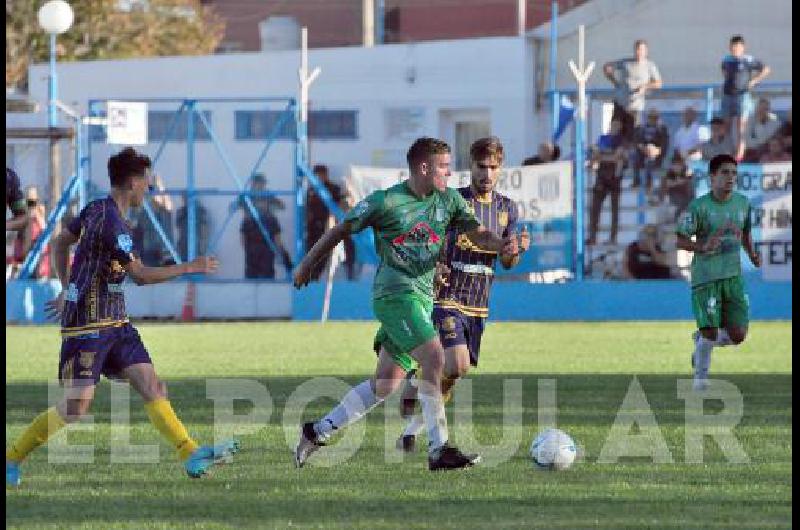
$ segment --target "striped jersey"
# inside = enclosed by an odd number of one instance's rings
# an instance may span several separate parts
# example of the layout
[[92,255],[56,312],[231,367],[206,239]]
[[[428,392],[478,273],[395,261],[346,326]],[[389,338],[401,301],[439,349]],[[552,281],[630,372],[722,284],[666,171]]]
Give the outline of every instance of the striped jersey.
[[76,336],[95,332],[99,329],[121,325],[127,321],[124,295],[122,284],[126,276],[125,266],[134,259],[132,234],[117,205],[111,197],[90,202],[79,215],[68,224],[67,229],[79,239],[71,269],[62,319],[62,336]]
[[[446,234],[444,257],[444,262],[450,269],[447,286],[438,285],[435,295],[435,305],[444,308],[455,309],[468,316],[487,317],[489,292],[494,278],[494,268],[498,256],[496,252],[483,250],[473,243],[463,232],[451,227]],[[458,190],[483,226],[502,237],[515,233],[517,229],[518,213],[516,202],[505,196],[493,191],[490,200],[484,201],[476,197],[470,185]]]

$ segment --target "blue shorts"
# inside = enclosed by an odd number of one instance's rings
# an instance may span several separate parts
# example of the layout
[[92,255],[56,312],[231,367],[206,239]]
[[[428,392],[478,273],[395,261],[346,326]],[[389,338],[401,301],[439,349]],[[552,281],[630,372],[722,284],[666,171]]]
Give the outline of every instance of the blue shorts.
[[737,95],[722,95],[721,104],[721,115],[726,118],[738,117],[746,119],[752,114],[754,107],[752,96],[749,92]]
[[59,381],[64,382],[69,381],[87,384],[91,381],[95,385],[99,382],[101,374],[111,378],[120,378],[123,370],[132,365],[142,363],[153,364],[136,329],[129,323],[119,327],[103,328],[94,333],[73,337],[64,338],[62,343],[59,367]]
[[466,345],[468,349],[472,366],[478,366],[481,339],[485,324],[485,318],[466,315],[455,309],[435,307],[433,311],[432,320],[439,333],[441,343],[445,349],[457,345]]

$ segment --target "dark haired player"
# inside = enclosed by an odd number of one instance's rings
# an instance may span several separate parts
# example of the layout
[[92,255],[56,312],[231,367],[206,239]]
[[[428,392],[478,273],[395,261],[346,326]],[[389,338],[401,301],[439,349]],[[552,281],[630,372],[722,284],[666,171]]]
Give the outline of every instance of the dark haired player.
[[[489,137],[476,140],[470,148],[471,162],[471,184],[458,190],[482,224],[505,239],[511,237],[514,243],[504,254],[484,250],[475,245],[466,234],[454,229],[448,231],[442,259],[439,264],[441,282],[437,285],[434,304],[433,320],[445,351],[445,364],[441,390],[446,402],[457,380],[466,375],[471,365],[477,367],[481,340],[488,312],[488,299],[498,258],[506,270],[513,267],[520,261],[519,253],[529,249],[530,238],[526,228],[517,236],[518,209],[515,203],[509,198],[494,191],[504,160],[504,148],[497,138]],[[420,416],[413,414],[416,403],[416,376],[411,372],[401,400],[401,415],[410,420],[398,443],[398,448],[407,451],[414,450],[416,437],[424,425]]]
[[15,171],[7,167],[6,172],[6,202],[7,208],[13,215],[12,219],[6,220],[6,231],[19,231],[24,229],[28,222],[26,201],[21,191],[21,186],[19,178]]
[[[61,315],[62,341],[59,368],[59,380],[66,389],[65,397],[55,406],[40,414],[10,446],[6,454],[7,486],[20,485],[20,464],[30,453],[67,424],[76,421],[89,410],[100,375],[129,381],[144,400],[146,411],[152,423],[176,449],[188,475],[192,477],[202,476],[214,464],[236,452],[239,443],[230,442],[217,446],[199,446],[189,434],[173,410],[166,393],[166,385],[157,377],[149,355],[138,333],[127,318],[122,284],[127,274],[139,285],[158,283],[189,273],[214,273],[218,262],[212,257],[199,257],[190,263],[161,267],[146,267],[133,255],[131,232],[123,216],[129,208],[142,205],[149,187],[151,160],[130,147],[109,158],[108,166],[111,188],[109,197],[89,203],[81,212],[54,240],[52,245],[56,272],[62,284],[62,292],[48,305],[53,315]],[[78,244],[69,274],[69,247]]]
[[694,369],[694,390],[701,391],[706,389],[713,346],[724,346],[743,343],[747,334],[749,305],[741,272],[740,250],[743,246],[753,265],[760,268],[761,260],[754,247],[751,235],[751,208],[747,198],[734,190],[737,182],[737,163],[731,155],[722,154],[711,159],[709,167],[711,191],[693,200],[682,217],[677,229],[677,247],[694,253],[691,265],[692,305],[699,332],[694,334],[695,348],[692,358]]
[[360,419],[399,387],[408,371],[421,366],[420,401],[429,441],[428,461],[430,470],[453,469],[471,466],[480,459],[477,455],[466,455],[448,443],[447,423],[440,389],[444,354],[438,335],[431,319],[434,270],[448,227],[452,225],[468,235],[473,243],[484,250],[498,252],[511,244],[479,223],[462,196],[456,190],[446,187],[450,173],[450,148],[445,142],[431,138],[420,138],[413,143],[407,154],[410,178],[385,190],[375,191],[349,211],[342,222],[327,232],[310,250],[295,270],[294,285],[300,289],[309,282],[314,265],[329,254],[337,244],[350,234],[372,226],[380,262],[373,286],[373,310],[381,325],[374,342],[378,357],[375,375],[356,386],[322,420],[303,424],[295,453],[295,465],[302,467],[310,455],[324,445],[334,432]]

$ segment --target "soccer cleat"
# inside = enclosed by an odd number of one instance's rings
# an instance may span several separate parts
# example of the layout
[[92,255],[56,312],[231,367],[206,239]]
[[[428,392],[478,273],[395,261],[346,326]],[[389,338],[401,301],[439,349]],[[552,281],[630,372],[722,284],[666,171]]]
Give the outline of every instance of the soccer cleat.
[[429,455],[429,471],[457,469],[473,466],[481,461],[481,457],[476,454],[465,455],[460,450],[455,447],[445,444],[433,453]]
[[215,446],[202,446],[195,450],[192,454],[186,461],[184,465],[187,474],[192,478],[198,478],[206,474],[211,467],[215,465],[230,463],[234,454],[240,450],[241,446],[239,440],[230,440]]
[[7,460],[6,465],[6,483],[7,487],[18,487],[21,482],[21,473],[20,466],[19,462]]
[[302,426],[299,440],[294,451],[294,457],[296,468],[302,468],[309,456],[321,447],[327,445],[319,437],[315,430],[313,422],[307,422]]
[[413,452],[415,449],[415,444],[416,436],[412,435],[403,435],[397,440],[396,445],[397,449],[404,452],[409,453]]

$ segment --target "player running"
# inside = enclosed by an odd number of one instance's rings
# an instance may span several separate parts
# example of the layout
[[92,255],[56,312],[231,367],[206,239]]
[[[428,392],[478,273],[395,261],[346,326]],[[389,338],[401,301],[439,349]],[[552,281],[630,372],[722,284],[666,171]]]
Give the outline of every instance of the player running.
[[341,402],[319,421],[303,424],[295,453],[295,464],[301,468],[311,454],[325,444],[334,432],[360,419],[399,387],[407,372],[420,366],[423,379],[420,383],[419,398],[429,441],[429,470],[453,469],[471,466],[480,459],[477,455],[466,455],[448,443],[447,423],[440,389],[444,354],[438,335],[431,319],[434,269],[449,225],[467,234],[475,245],[487,251],[510,253],[511,239],[504,240],[493,231],[481,225],[461,195],[455,189],[447,188],[447,179],[450,175],[450,148],[445,142],[430,138],[419,138],[406,153],[411,178],[385,190],[375,191],[349,211],[342,222],[326,233],[303,258],[295,273],[294,283],[299,289],[308,283],[313,266],[328,255],[339,242],[349,235],[370,227],[374,229],[376,247],[380,260],[373,287],[373,310],[381,325],[373,343],[379,352],[375,376],[362,382],[345,395]]
[[751,208],[747,197],[734,191],[737,180],[737,164],[733,156],[722,154],[713,158],[709,165],[711,191],[691,202],[677,229],[677,247],[694,252],[691,265],[692,305],[699,331],[694,334],[695,348],[692,358],[694,369],[694,389],[698,391],[706,390],[712,347],[739,344],[745,340],[748,326],[748,301],[741,272],[740,248],[744,248],[754,266],[760,267],[761,259],[754,247],[751,235]]
[[[188,475],[194,478],[202,476],[211,466],[238,451],[238,443],[233,441],[217,446],[199,446],[177,417],[166,395],[166,386],[156,375],[149,355],[138,333],[127,318],[122,284],[127,274],[139,285],[163,282],[187,273],[214,273],[218,264],[214,257],[199,257],[190,263],[163,267],[146,267],[133,255],[131,232],[122,215],[131,207],[141,206],[149,186],[151,163],[149,157],[139,154],[131,147],[110,158],[108,163],[111,191],[109,197],[89,203],[81,212],[53,241],[53,251],[56,272],[62,283],[62,291],[56,299],[48,304],[53,315],[61,315],[62,342],[59,366],[59,380],[66,389],[65,397],[55,406],[40,414],[12,444],[6,453],[6,486],[18,486],[20,482],[20,463],[34,450],[67,424],[77,421],[88,411],[101,375],[128,381],[143,398],[145,410],[154,426],[175,447]],[[69,247],[78,244],[69,276]]]
[[[498,254],[478,248],[466,235],[451,229],[447,233],[441,261],[437,266],[438,273],[433,315],[433,321],[445,351],[444,375],[441,389],[445,403],[449,400],[452,388],[458,379],[467,375],[470,365],[477,367],[481,340],[488,311],[488,301]],[[504,238],[513,237],[509,253],[498,255],[505,270],[514,267],[520,260],[519,252],[525,252],[529,248],[530,238],[526,227],[521,233],[517,244],[517,230],[518,210],[514,201],[494,191],[504,158],[504,147],[495,136],[476,140],[470,148],[471,162],[471,184],[458,190],[482,224]],[[407,451],[414,450],[416,437],[424,426],[422,417],[413,414],[417,401],[416,375],[411,371],[401,399],[401,415],[410,421],[398,441],[398,448]]]

